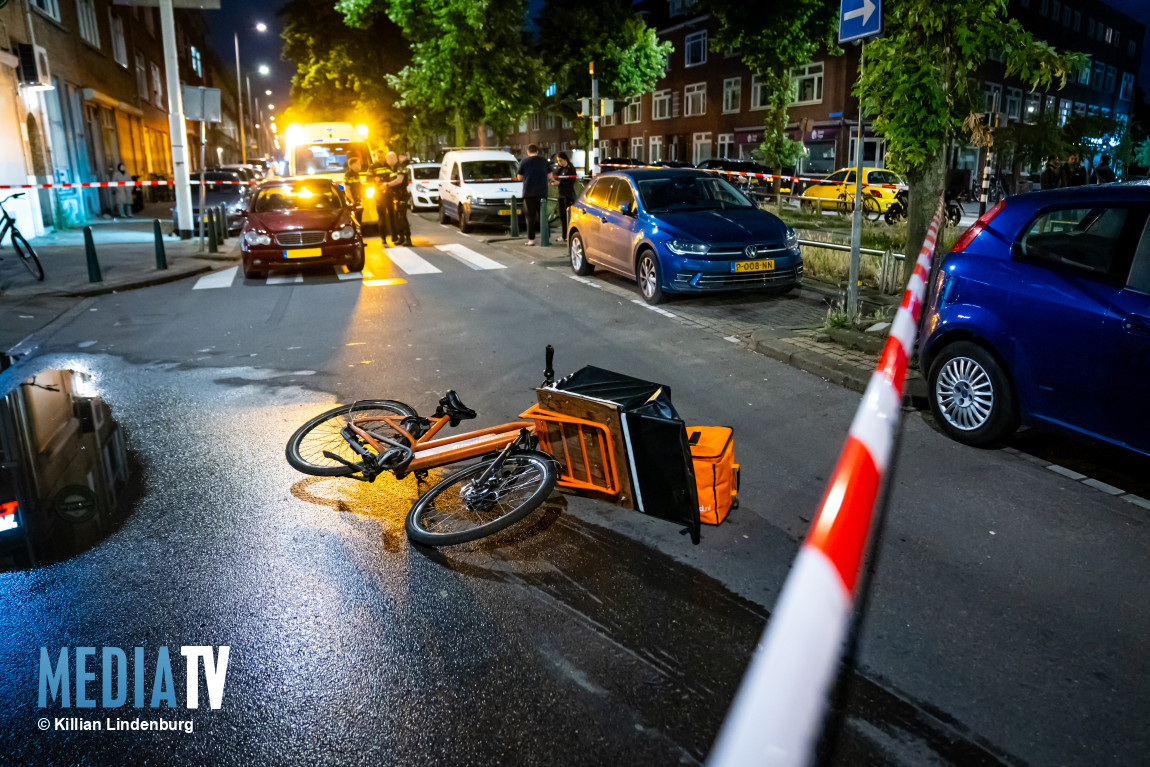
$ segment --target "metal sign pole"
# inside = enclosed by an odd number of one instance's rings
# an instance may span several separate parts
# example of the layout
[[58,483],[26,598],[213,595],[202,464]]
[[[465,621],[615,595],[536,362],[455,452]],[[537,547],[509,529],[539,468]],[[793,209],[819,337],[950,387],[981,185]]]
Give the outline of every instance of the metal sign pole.
[[203,251],[205,247],[204,239],[205,227],[205,198],[206,194],[205,187],[205,159],[206,135],[206,120],[200,119],[200,125],[201,143],[199,185],[199,245],[198,250]]
[[[860,97],[859,102],[859,118],[856,142],[856,170],[849,275],[847,299],[847,311],[849,320],[853,323],[859,318],[859,298],[858,283],[860,264],[861,233],[863,205],[862,190],[863,150],[863,105]],[[864,70],[865,40],[860,47],[859,81],[862,80]]]
[[179,77],[175,26],[172,0],[160,0],[159,4],[168,94],[170,136],[179,232],[181,239],[190,239],[192,235],[192,210],[186,142],[187,142],[185,118],[183,112],[181,85]]

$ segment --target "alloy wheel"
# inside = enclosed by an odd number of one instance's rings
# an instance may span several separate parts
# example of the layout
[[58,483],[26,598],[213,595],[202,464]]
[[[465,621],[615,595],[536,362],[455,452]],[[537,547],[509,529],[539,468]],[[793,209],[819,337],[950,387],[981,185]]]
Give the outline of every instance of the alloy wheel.
[[651,256],[645,256],[640,262],[639,285],[643,295],[649,298],[655,294],[657,283],[657,275],[655,266]]
[[962,431],[972,431],[986,424],[994,410],[995,400],[994,387],[986,370],[976,361],[967,357],[956,357],[946,362],[938,375],[935,387],[935,395],[941,412],[949,424]]

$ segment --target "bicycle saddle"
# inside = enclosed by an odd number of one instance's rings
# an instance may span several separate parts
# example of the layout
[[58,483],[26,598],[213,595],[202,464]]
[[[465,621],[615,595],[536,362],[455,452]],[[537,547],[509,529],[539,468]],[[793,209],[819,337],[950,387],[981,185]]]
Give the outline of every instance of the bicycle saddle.
[[477,416],[476,412],[463,404],[454,390],[449,390],[439,402],[439,410],[450,417],[450,425],[454,427],[458,425],[461,421],[476,418]]

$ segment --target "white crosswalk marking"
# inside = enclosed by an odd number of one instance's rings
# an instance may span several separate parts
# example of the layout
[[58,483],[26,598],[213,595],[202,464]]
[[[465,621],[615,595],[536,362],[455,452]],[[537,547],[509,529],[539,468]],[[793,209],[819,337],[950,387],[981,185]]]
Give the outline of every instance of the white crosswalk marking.
[[338,279],[342,281],[345,280],[363,280],[363,272],[351,272],[345,271],[347,267],[335,267],[335,273]]
[[302,273],[291,273],[284,275],[272,275],[267,278],[266,284],[271,285],[302,283],[304,280]]
[[436,273],[441,273],[439,269],[407,247],[391,247],[386,250],[386,255],[391,261],[408,275]]
[[442,245],[436,245],[437,249],[444,252],[462,262],[474,270],[505,269],[505,266],[465,246],[453,243]]
[[206,275],[199,278],[193,287],[194,290],[227,288],[230,287],[240,267],[236,266]]

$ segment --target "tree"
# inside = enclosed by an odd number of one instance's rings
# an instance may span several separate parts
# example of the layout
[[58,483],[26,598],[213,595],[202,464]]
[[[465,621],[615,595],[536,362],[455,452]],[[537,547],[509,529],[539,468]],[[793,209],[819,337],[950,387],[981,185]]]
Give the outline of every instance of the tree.
[[[978,71],[992,49],[1001,52],[1008,76],[1017,76],[1033,88],[1047,89],[1056,82],[1064,87],[1069,73],[1078,71],[1087,59],[1081,54],[1060,53],[1024,30],[1017,20],[1006,18],[1007,0],[889,0],[884,5],[884,36],[866,44],[864,74],[856,89],[867,111],[874,116],[875,129],[887,140],[887,159],[905,174],[910,188],[907,253],[915,253],[920,245],[945,185],[945,150],[970,110],[971,73]],[[915,265],[913,257],[904,262],[906,279]]]
[[364,27],[385,14],[399,26],[411,46],[412,62],[387,80],[401,94],[398,104],[426,116],[439,116],[455,126],[456,144],[464,144],[465,128],[478,125],[481,144],[486,127],[503,136],[538,101],[543,91],[542,64],[530,51],[524,29],[526,6],[524,0],[339,0],[337,7],[351,24]]
[[1068,144],[1063,130],[1054,114],[1048,113],[1043,115],[1034,123],[1013,123],[995,130],[993,143],[996,152],[1011,155],[1012,189],[1017,190],[1019,174],[1022,168],[1030,168],[1041,165],[1050,155],[1062,157],[1067,150]]
[[399,72],[409,60],[407,45],[377,45],[381,39],[400,40],[399,28],[385,16],[373,18],[363,27],[350,28],[331,2],[313,2],[309,0],[290,0],[278,12],[284,22],[282,59],[294,64],[296,69],[292,79],[292,104],[280,117],[283,122],[343,121],[369,124],[386,142],[405,138],[410,116],[394,106],[400,95],[387,81],[387,74]]
[[804,151],[801,143],[786,136],[789,107],[795,96],[790,70],[807,63],[820,48],[833,52],[838,50],[834,37],[839,3],[826,0],[799,0],[765,3],[760,0],[703,0],[718,22],[718,32],[712,48],[731,47],[740,50],[742,61],[765,83],[764,139],[760,152],[766,163],[776,171],[795,162]]

